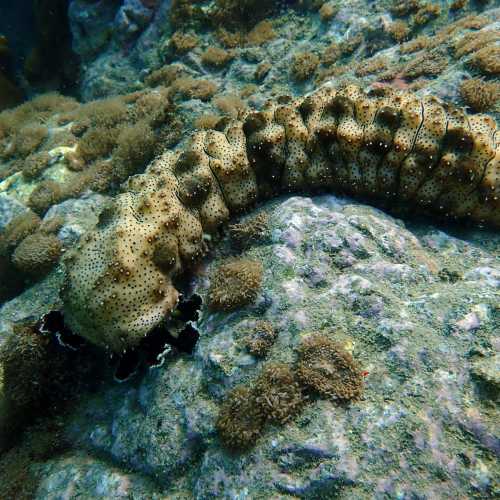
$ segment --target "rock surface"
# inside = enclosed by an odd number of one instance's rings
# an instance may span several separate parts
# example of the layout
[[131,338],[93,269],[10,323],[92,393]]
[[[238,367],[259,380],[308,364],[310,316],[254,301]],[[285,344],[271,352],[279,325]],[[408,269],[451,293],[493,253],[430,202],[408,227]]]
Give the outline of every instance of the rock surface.
[[139,0],[101,0],[97,1],[79,0],[71,0],[69,7],[70,26],[73,37],[73,49],[83,60],[81,93],[84,100],[90,100],[104,96],[132,91],[140,87],[141,73],[152,64],[159,64],[157,46],[161,38],[169,29],[168,15],[171,0],[163,0],[159,2],[143,2]]
[[[107,381],[99,392],[83,400],[68,421],[67,436],[75,450],[63,458],[39,465],[44,475],[36,498],[62,498],[75,491],[111,499],[128,495],[137,498],[263,498],[494,498],[498,493],[500,439],[497,434],[498,412],[490,393],[483,390],[481,380],[498,389],[494,353],[498,348],[500,267],[496,259],[500,248],[500,236],[467,228],[435,228],[417,221],[404,223],[376,209],[334,196],[281,198],[260,208],[269,214],[269,240],[244,251],[244,257],[260,260],[264,266],[264,286],[256,303],[233,313],[211,313],[204,307],[197,325],[201,336],[193,355],[171,355],[160,368],[147,369],[123,384]],[[303,336],[316,330],[329,335],[350,348],[366,374],[363,399],[344,408],[327,401],[312,402],[291,424],[268,429],[252,450],[239,455],[222,450],[215,431],[215,421],[222,399],[232,386],[252,379],[267,361],[293,361],[295,348]],[[261,318],[273,323],[279,334],[265,361],[258,360],[245,352],[243,336]],[[195,290],[205,299],[213,267],[235,251],[225,239],[196,279]]]

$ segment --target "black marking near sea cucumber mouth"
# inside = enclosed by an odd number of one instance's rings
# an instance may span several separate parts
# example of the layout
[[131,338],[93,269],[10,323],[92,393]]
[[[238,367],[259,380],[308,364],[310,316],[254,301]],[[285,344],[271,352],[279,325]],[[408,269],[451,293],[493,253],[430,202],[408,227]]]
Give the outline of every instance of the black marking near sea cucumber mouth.
[[35,331],[41,334],[54,336],[61,346],[75,351],[77,350],[86,344],[85,340],[81,337],[75,334],[65,325],[63,313],[58,310],[54,310],[43,315],[35,325]]
[[[181,295],[177,306],[173,312],[168,325],[164,322],[152,330],[140,343],[136,348],[129,349],[119,357],[115,371],[115,380],[119,382],[125,382],[134,376],[143,365],[149,368],[157,368],[162,366],[167,356],[173,349],[179,353],[192,354],[200,335],[196,328],[190,323],[197,321],[202,303],[201,296],[194,294],[187,298]],[[114,354],[111,359],[115,361],[118,357]],[[172,334],[173,329],[175,325],[176,335]]]

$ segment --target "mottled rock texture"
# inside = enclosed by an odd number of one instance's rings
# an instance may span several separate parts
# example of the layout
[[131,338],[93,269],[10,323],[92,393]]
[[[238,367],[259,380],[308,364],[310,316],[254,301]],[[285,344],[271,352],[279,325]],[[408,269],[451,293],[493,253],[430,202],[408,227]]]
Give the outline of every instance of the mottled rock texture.
[[[102,487],[108,496],[118,495],[126,479],[139,498],[154,494],[139,479],[145,475],[156,481],[153,490],[170,498],[338,498],[492,498],[497,495],[499,440],[495,430],[499,415],[489,392],[482,390],[485,379],[494,388],[494,352],[499,346],[498,292],[500,284],[500,268],[496,258],[500,248],[499,236],[485,231],[438,227],[419,222],[405,223],[371,207],[333,196],[281,198],[265,204],[271,239],[247,248],[241,257],[264,263],[263,290],[254,304],[232,313],[211,313],[205,305],[210,288],[210,271],[235,251],[229,239],[221,244],[206,270],[201,269],[195,289],[206,300],[197,327],[202,335],[193,356],[170,356],[160,369],[152,369],[123,384],[106,383],[98,394],[82,402],[67,423],[67,436],[78,450],[86,450],[90,457],[82,462],[81,453],[47,464],[38,498],[56,497],[64,492]],[[364,389],[361,399],[343,407],[330,400],[311,401],[299,416],[284,426],[270,427],[257,441],[254,448],[240,455],[227,452],[221,445],[214,426],[221,403],[232,388],[256,377],[267,363],[291,363],[297,356],[297,346],[310,332],[319,332],[346,347],[365,372]],[[278,334],[264,361],[247,353],[246,335],[262,320],[270,322]]]

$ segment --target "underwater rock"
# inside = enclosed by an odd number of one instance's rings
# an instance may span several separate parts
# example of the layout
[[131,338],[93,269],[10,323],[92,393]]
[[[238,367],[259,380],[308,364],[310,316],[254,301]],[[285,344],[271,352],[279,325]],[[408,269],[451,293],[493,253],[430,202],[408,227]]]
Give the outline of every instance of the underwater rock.
[[73,49],[83,58],[80,92],[84,99],[88,100],[133,91],[141,87],[140,80],[146,68],[159,65],[158,46],[162,37],[170,28],[168,17],[171,0],[164,0],[157,2],[134,0],[91,1],[85,0],[71,0],[69,8],[69,20],[74,42]]
[[29,210],[28,208],[13,197],[8,195],[4,193],[0,193],[0,231],[3,231],[13,218],[26,212]]
[[134,37],[138,36],[141,31],[146,27],[151,20],[154,13],[152,9],[146,7],[142,1],[138,0],[125,0],[123,4],[119,9],[117,13],[114,21],[116,33],[119,39],[126,41]]
[[120,1],[114,1],[110,2],[106,0],[93,1],[85,0],[71,0],[68,8],[68,12],[70,27],[73,39],[73,49],[85,62],[95,56],[107,45],[112,34],[112,24]]
[[500,401],[500,354],[495,354],[495,355],[476,360],[472,365],[471,374],[482,386],[485,395],[496,402]]
[[49,220],[60,217],[63,221],[62,225],[58,232],[58,236],[64,246],[68,247],[77,242],[85,232],[95,227],[97,223],[99,214],[110,201],[109,197],[96,193],[91,193],[77,198],[66,200],[51,207],[45,215],[44,220]]
[[[493,311],[497,301],[498,283],[485,277],[500,271],[496,256],[500,248],[499,234],[460,228],[436,228],[424,222],[403,223],[379,210],[348,199],[331,196],[305,197],[295,196],[278,199],[263,205],[271,238],[245,250],[243,257],[264,263],[263,288],[267,297],[266,308],[248,308],[225,314],[208,310],[209,274],[227,257],[222,251],[196,279],[195,290],[204,300],[200,318],[195,325],[200,335],[193,354],[166,358],[162,369],[145,370],[123,384],[106,383],[98,393],[82,401],[67,423],[67,438],[77,447],[84,447],[91,456],[109,459],[121,474],[145,474],[156,479],[155,491],[174,497],[179,491],[198,498],[246,495],[250,498],[278,498],[286,493],[308,498],[369,498],[375,490],[380,497],[428,495],[437,497],[492,496],[497,473],[494,447],[495,413],[487,408],[469,380],[471,347],[493,342],[499,319],[492,314],[485,316],[479,331],[456,331],[455,323],[468,311],[481,304]],[[267,352],[266,363],[294,363],[300,343],[312,332],[321,332],[350,352],[363,369],[364,387],[362,398],[345,407],[328,400],[311,400],[299,417],[283,426],[269,427],[252,449],[238,455],[224,451],[215,431],[218,410],[231,389],[259,375],[264,363],[247,353],[246,343],[248,331],[260,320],[268,321],[280,332]],[[72,485],[82,484],[78,471],[87,470],[80,462],[71,470],[61,462],[49,463],[50,477],[64,477],[67,482],[49,483],[53,495]],[[90,476],[94,484],[107,479],[107,468],[95,468]],[[311,268],[323,273],[320,283],[310,280]],[[444,269],[455,270],[457,280],[445,279]]]
[[116,467],[95,457],[90,456],[80,452],[74,453],[69,452],[63,455],[62,457],[50,460],[44,468],[44,473],[36,492],[35,499],[40,500],[56,497],[72,497],[78,490],[90,498],[146,498],[152,500],[161,500],[161,494],[155,491],[154,481],[140,474],[123,471]]

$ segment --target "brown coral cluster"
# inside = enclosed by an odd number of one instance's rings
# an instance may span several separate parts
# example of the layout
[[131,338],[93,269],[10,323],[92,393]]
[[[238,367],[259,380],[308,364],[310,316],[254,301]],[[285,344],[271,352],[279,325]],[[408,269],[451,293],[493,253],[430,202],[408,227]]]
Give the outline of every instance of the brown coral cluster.
[[[294,100],[285,96],[270,102],[260,111],[248,111],[237,119],[225,118],[217,123],[217,129],[195,132],[185,150],[176,153],[168,152],[150,166],[145,174],[131,178],[128,193],[119,196],[110,222],[88,235],[68,261],[69,278],[65,301],[68,320],[74,330],[100,344],[119,350],[137,342],[175,306],[178,294],[171,281],[202,255],[206,247],[204,234],[213,234],[233,215],[251,208],[255,202],[286,192],[332,190],[452,218],[467,218],[479,224],[500,225],[500,149],[496,124],[491,117],[484,115],[467,115],[465,111],[430,96],[420,98],[411,93],[382,88],[367,94],[353,84],[337,89],[326,86],[305,98]],[[241,297],[255,297],[255,284],[260,280],[261,270],[254,266],[234,264],[222,267],[211,292],[211,303],[216,308],[226,310],[243,303]],[[155,264],[154,255],[162,255],[161,266]]]
[[275,329],[272,324],[267,321],[261,320],[256,323],[250,333],[245,337],[245,345],[249,353],[257,357],[264,357],[273,345],[278,336],[278,332]]
[[244,249],[256,243],[263,241],[269,233],[268,224],[268,215],[264,211],[242,222],[229,225],[228,230],[232,243],[239,249]]
[[354,400],[360,396],[362,388],[362,380],[361,371],[352,357],[341,345],[324,336],[315,334],[308,337],[301,343],[298,350],[297,375],[302,385],[324,398],[342,401]]
[[11,295],[7,290],[12,289],[18,290],[19,286],[13,285],[22,285],[24,279],[31,281],[42,277],[56,265],[62,252],[62,246],[60,241],[53,233],[58,230],[58,226],[54,224],[55,220],[48,220],[42,223],[40,217],[30,210],[13,218],[0,235],[0,279],[3,283],[0,289],[0,298],[7,298]]
[[216,424],[220,439],[225,447],[236,451],[246,449],[254,445],[256,441],[263,433],[267,424],[283,425],[298,415],[304,406],[306,399],[291,367],[283,363],[272,363],[265,366],[250,388],[245,385],[239,385],[230,392],[221,407]]
[[307,403],[313,402],[307,393],[344,404],[359,399],[363,388],[362,372],[350,354],[339,344],[322,334],[313,334],[303,339],[298,348],[298,358],[296,364],[272,363],[265,365],[255,380],[235,387],[227,396],[220,409],[216,425],[221,440],[224,446],[230,449],[239,450],[251,447],[265,430],[266,424],[284,425],[299,415]]
[[465,103],[474,110],[480,112],[486,112],[496,110],[500,105],[500,83],[496,82],[490,82],[475,78],[465,80],[460,86],[460,94]]
[[257,297],[261,287],[263,270],[262,264],[256,261],[244,259],[235,259],[222,265],[215,270],[212,276],[211,285],[209,292],[209,307],[213,310],[217,310],[230,311],[242,306],[253,302]]
[[[54,93],[40,95],[28,102],[0,114],[0,157],[3,161],[0,178],[11,176],[20,171],[24,181],[35,184],[27,204],[41,216],[54,204],[78,195],[88,189],[103,192],[111,190],[130,175],[142,170],[161,146],[169,142],[175,142],[175,132],[179,124],[173,113],[174,107],[165,88],[160,86],[155,89],[91,102],[81,105],[74,100]],[[46,175],[47,168],[58,161],[63,155],[68,171],[62,182],[58,176]]]

